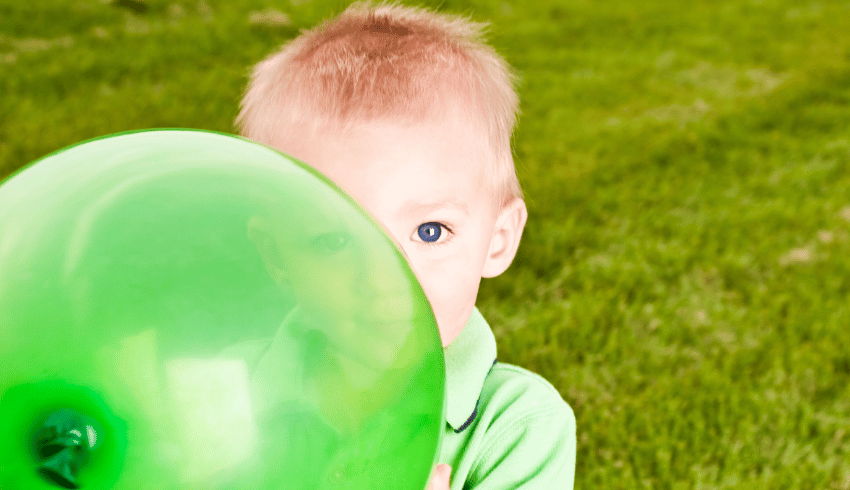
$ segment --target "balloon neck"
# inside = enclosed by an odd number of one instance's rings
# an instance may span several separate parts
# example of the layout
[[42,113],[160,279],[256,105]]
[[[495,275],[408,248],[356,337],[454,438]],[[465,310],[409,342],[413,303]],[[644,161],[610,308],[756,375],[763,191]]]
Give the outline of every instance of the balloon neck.
[[38,473],[48,482],[60,488],[75,489],[80,488],[77,478],[80,471],[87,461],[91,451],[95,447],[97,436],[92,424],[85,422],[89,418],[77,412],[67,409],[61,409],[52,413],[36,432],[34,440],[36,456],[39,460]]

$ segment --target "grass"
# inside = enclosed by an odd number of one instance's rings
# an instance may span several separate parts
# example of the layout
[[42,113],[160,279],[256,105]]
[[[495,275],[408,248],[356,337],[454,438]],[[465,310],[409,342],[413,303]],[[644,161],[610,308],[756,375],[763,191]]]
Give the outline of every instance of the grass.
[[[575,488],[775,488],[850,489],[850,116],[850,2],[761,1],[633,2],[565,0],[514,1],[448,0],[418,3],[492,22],[491,43],[522,73],[522,114],[515,139],[516,162],[531,214],[517,258],[505,275],[482,282],[478,305],[497,333],[500,360],[526,367],[551,381],[576,411],[579,443]],[[290,3],[260,0],[148,1],[149,11],[139,14],[95,0],[0,1],[0,178],[52,151],[94,136],[147,127],[190,127],[230,132],[248,68],[285,40],[341,10],[348,2],[308,0]],[[289,16],[289,25],[250,24],[250,13],[274,6]]]

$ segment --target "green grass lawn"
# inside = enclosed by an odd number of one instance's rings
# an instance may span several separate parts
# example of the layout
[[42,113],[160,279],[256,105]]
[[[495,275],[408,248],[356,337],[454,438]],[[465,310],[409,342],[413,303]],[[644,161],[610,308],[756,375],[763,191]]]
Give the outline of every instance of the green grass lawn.
[[[575,410],[578,423],[577,488],[765,488],[850,489],[850,128],[850,1],[770,1],[451,0],[418,3],[492,23],[490,41],[521,73],[522,112],[515,140],[516,162],[531,215],[516,260],[504,275],[483,281],[477,304],[496,332],[500,361],[521,365],[549,379]],[[100,0],[0,1],[0,178],[52,151],[94,136],[149,127],[188,127],[230,132],[249,67],[299,31],[342,10],[348,1],[148,0],[149,10],[138,14]],[[273,7],[289,16],[287,26],[251,23],[251,13]]]

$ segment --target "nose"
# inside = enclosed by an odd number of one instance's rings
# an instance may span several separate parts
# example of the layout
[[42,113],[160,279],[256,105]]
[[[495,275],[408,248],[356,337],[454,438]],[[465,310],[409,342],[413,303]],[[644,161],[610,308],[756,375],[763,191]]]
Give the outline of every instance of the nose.
[[[397,262],[402,260],[407,261],[407,256],[393,238],[391,245],[382,240],[368,240],[364,247],[362,258],[364,262],[360,268],[362,284],[366,290],[362,292],[374,295],[383,295],[389,293],[398,288],[401,279]],[[402,257],[399,257],[393,247],[401,253]]]
[[[412,267],[408,256],[399,242],[389,231],[382,227],[384,233],[389,240],[378,237],[366,241],[362,251],[364,263],[360,269],[361,273],[360,281],[362,288],[359,293],[365,307],[372,312],[380,311],[389,315],[391,311],[398,317],[400,308],[410,307],[399,303],[406,303],[400,299],[406,298],[411,294],[410,287],[411,278],[404,274],[405,270]],[[413,280],[418,280],[414,274]]]
[[400,242],[395,236],[387,227],[380,223],[381,230],[389,239],[395,247],[405,258],[407,261],[409,258],[406,252]]

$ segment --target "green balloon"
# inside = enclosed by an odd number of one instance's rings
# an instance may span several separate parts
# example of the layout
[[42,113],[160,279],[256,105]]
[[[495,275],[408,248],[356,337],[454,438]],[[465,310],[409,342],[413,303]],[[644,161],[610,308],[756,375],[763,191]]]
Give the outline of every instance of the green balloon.
[[445,364],[435,318],[422,289],[397,246],[367,212],[318,171],[279,152],[238,137],[196,130],[151,130],[110,135],[60,150],[21,170],[0,186],[0,488],[29,490],[67,488],[92,490],[335,489],[425,489],[441,445],[445,407]]

